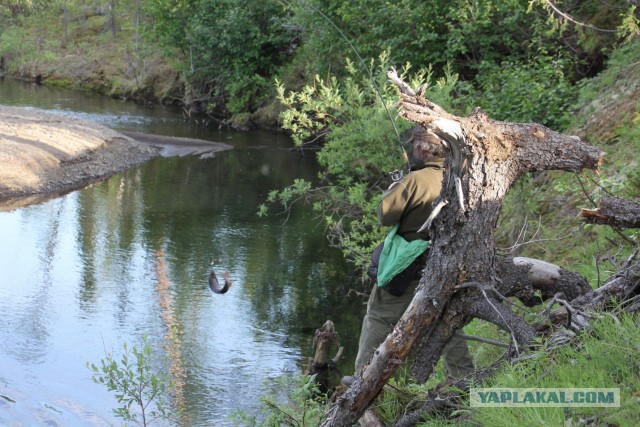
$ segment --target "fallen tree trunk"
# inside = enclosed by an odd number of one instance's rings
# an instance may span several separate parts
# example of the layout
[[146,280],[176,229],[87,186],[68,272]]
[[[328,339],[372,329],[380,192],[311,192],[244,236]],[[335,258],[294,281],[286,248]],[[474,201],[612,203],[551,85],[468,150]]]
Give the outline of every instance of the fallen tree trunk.
[[[548,337],[547,351],[567,343],[578,333],[589,327],[589,319],[602,313],[609,307],[617,309],[621,307],[630,312],[640,311],[640,263],[625,266],[620,271],[614,275],[601,287],[590,291],[568,302],[555,297],[551,302],[562,301],[563,305],[549,314],[547,321],[536,328],[536,335],[543,335]],[[394,427],[408,427],[413,426],[426,419],[436,411],[459,409],[458,406],[466,407],[466,403],[460,400],[469,398],[465,392],[472,380],[476,385],[492,375],[503,362],[512,360],[513,349],[508,349],[501,358],[490,367],[475,372],[467,378],[459,379],[448,379],[431,390],[427,393],[425,402],[421,407],[406,414],[396,423]],[[455,300],[450,304],[458,306],[457,310],[464,311],[464,303],[459,300]],[[438,360],[433,358],[434,350],[424,352],[432,357],[425,362],[435,364]],[[442,328],[442,322],[437,324],[437,328]]]
[[[425,332],[439,333],[444,343],[453,332],[453,326],[463,325],[471,319],[467,314],[449,311],[448,307],[456,307],[454,299],[467,298],[476,301],[472,315],[502,318],[506,315],[518,346],[527,346],[532,337],[531,331],[524,326],[518,330],[519,316],[488,293],[500,283],[496,270],[494,232],[503,198],[516,180],[527,172],[553,169],[579,172],[584,168],[597,169],[605,155],[601,150],[583,143],[578,137],[563,135],[537,124],[508,123],[491,120],[478,109],[470,117],[456,117],[423,97],[422,91],[415,92],[391,70],[387,75],[399,88],[403,98],[399,114],[441,137],[447,145],[443,186],[440,196],[434,201],[435,211],[441,212],[434,218],[425,218],[425,226],[430,228],[432,244],[424,275],[412,302],[391,333],[375,352],[369,364],[356,374],[353,384],[336,402],[325,416],[322,426],[346,426],[355,423]],[[446,322],[440,320],[446,312]]]
[[424,334],[416,351],[416,356],[411,372],[417,382],[425,382],[431,374],[445,346],[456,330],[467,324],[470,319],[476,318],[491,322],[512,333],[515,343],[530,342],[535,334],[534,328],[503,306],[502,301],[507,298],[515,297],[526,306],[535,306],[561,292],[569,301],[592,290],[585,278],[556,265],[539,260],[525,257],[507,258],[496,257],[496,275],[499,279],[493,287],[481,289],[479,295],[471,294],[465,295],[452,301],[447,310],[435,325],[432,331]]
[[571,300],[592,290],[586,279],[578,274],[551,263],[536,259],[526,257],[504,258],[496,257],[496,272],[501,282],[496,287],[501,294],[507,297],[516,297],[526,306],[535,306],[561,292],[570,300]]

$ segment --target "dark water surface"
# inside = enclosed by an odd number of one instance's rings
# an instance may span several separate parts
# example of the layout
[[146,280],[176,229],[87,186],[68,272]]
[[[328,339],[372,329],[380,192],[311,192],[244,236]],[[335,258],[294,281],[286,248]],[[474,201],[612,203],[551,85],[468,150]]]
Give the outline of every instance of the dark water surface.
[[[123,343],[139,346],[145,334],[153,347],[154,365],[171,372],[177,385],[174,391],[186,414],[177,424],[200,426],[233,425],[228,416],[238,409],[259,413],[259,396],[273,392],[277,380],[284,372],[298,372],[312,353],[312,334],[327,318],[334,321],[346,354],[340,369],[346,372],[351,368],[364,307],[360,298],[347,293],[350,288],[361,289],[337,250],[330,248],[319,220],[301,206],[289,216],[273,214],[262,220],[255,213],[270,191],[291,184],[295,178],[314,179],[317,169],[315,163],[288,150],[291,144],[286,136],[264,132],[238,133],[208,129],[185,122],[179,114],[160,107],[150,108],[98,96],[0,80],[0,104],[52,110],[94,120],[116,129],[197,138],[230,144],[235,148],[204,160],[196,156],[159,158],[87,188],[35,205],[0,214],[0,425],[39,425],[64,426],[121,424],[110,412],[118,403],[104,386],[93,383],[85,362],[100,363],[106,352],[122,355]],[[212,295],[206,284],[212,257],[219,260],[218,272],[229,270],[233,285],[226,295]]]

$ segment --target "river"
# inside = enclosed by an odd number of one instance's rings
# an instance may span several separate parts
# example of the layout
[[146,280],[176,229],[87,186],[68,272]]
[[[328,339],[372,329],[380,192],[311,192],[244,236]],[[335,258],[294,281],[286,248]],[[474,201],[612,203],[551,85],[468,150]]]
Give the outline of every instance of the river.
[[[111,411],[119,406],[112,392],[93,382],[86,362],[97,364],[110,353],[119,360],[124,344],[140,347],[145,336],[152,350],[152,368],[170,373],[175,381],[173,403],[184,410],[176,425],[211,426],[233,425],[230,415],[239,410],[260,417],[261,397],[282,392],[281,380],[289,373],[299,373],[312,353],[313,331],[330,318],[335,324],[346,352],[338,368],[347,375],[354,361],[364,304],[350,289],[364,290],[338,250],[329,247],[322,224],[310,208],[300,204],[287,214],[277,209],[264,219],[256,215],[271,190],[291,184],[297,178],[314,180],[318,170],[313,158],[290,150],[290,138],[278,133],[223,131],[186,122],[179,113],[159,106],[149,107],[90,94],[0,80],[0,104],[30,107],[83,117],[119,130],[197,138],[230,144],[235,148],[204,159],[197,156],[160,157],[88,187],[39,204],[0,213],[0,415],[1,425],[91,426],[121,424]],[[212,258],[219,275],[228,269],[233,285],[226,295],[213,294],[206,285]]]

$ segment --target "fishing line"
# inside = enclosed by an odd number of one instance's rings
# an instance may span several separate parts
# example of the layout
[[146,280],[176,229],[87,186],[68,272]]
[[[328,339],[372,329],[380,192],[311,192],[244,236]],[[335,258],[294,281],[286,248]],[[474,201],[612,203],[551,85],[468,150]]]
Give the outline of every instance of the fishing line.
[[403,160],[404,160],[407,166],[407,170],[410,170],[410,165],[407,153],[403,147],[401,138],[398,129],[378,86],[371,72],[364,62],[356,49],[340,28],[326,15],[319,9],[310,3],[304,0],[297,0],[308,6],[316,12],[332,25],[333,27],[347,43],[358,59],[362,67],[367,73],[372,84],[392,124],[401,148]]

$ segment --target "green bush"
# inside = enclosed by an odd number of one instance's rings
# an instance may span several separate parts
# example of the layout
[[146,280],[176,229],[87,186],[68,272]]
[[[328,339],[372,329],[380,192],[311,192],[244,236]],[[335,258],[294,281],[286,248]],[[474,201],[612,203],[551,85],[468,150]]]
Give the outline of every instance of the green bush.
[[[285,107],[282,117],[284,128],[290,130],[297,145],[302,147],[315,144],[320,146],[317,157],[322,168],[319,185],[299,182],[288,188],[270,193],[269,202],[278,202],[288,208],[294,200],[307,200],[323,218],[328,228],[330,241],[361,269],[368,264],[371,250],[383,237],[386,231],[379,223],[377,216],[377,206],[382,193],[390,183],[388,172],[398,169],[405,169],[400,141],[386,107],[391,108],[399,98],[398,90],[386,79],[386,72],[389,68],[389,54],[384,52],[376,62],[372,61],[367,65],[375,79],[375,85],[360,65],[347,61],[347,76],[339,83],[335,76],[323,80],[317,75],[313,83],[296,92],[287,93],[282,83],[277,86],[279,98]],[[415,88],[426,82],[430,84],[427,96],[445,106],[451,105],[451,95],[457,76],[449,70],[443,73],[447,77],[435,80],[431,69],[418,70],[410,76],[408,64],[400,71],[403,77]],[[399,134],[413,125],[398,120],[395,124]],[[262,207],[260,213],[266,213],[266,207]]]
[[168,395],[172,386],[170,375],[167,370],[152,371],[151,348],[145,336],[140,350],[135,346],[131,349],[124,343],[124,352],[118,361],[110,352],[101,361],[100,366],[87,362],[87,367],[93,372],[92,379],[95,383],[104,385],[108,390],[112,392],[121,406],[113,409],[114,414],[126,421],[146,426],[160,419],[173,419],[173,414],[169,411]]
[[[343,32],[364,58],[375,58],[383,49],[393,52],[392,61],[397,64],[410,63],[423,67],[432,64],[438,69],[443,69],[448,62],[467,80],[472,80],[483,62],[500,63],[507,57],[516,60],[530,56],[540,44],[546,44],[549,48],[562,49],[557,31],[547,22],[548,14],[537,4],[528,11],[529,0],[506,0],[502,1],[484,0],[451,2],[447,0],[428,1],[410,0],[374,3],[367,0],[350,1],[323,0],[312,3]],[[328,72],[341,77],[347,44],[325,19],[304,2],[291,2],[293,13],[290,20],[293,25],[301,29],[302,44],[299,50],[300,60],[308,63],[310,72],[323,74]]]
[[484,64],[482,72],[476,76],[477,90],[467,94],[466,103],[482,107],[493,119],[515,122],[530,122],[543,124],[556,130],[564,129],[568,125],[567,111],[574,103],[577,98],[576,90],[566,75],[566,70],[569,65],[568,59],[557,58],[541,55],[528,62],[521,63],[512,61],[495,64],[488,63]]
[[9,27],[0,33],[0,56],[5,58],[5,60],[9,61],[14,58],[20,56],[23,52],[24,44],[23,46],[24,41],[19,28],[17,27]]
[[151,0],[148,5],[148,12],[153,18],[152,33],[167,50],[169,55],[178,57],[176,63],[187,85],[187,92],[193,98],[207,99],[209,111],[238,113],[244,111],[252,111],[274,96],[272,81],[278,70],[290,55],[291,32],[282,22],[285,15],[283,5],[277,1],[223,0],[214,2],[207,0],[188,0],[172,6],[164,0]]

